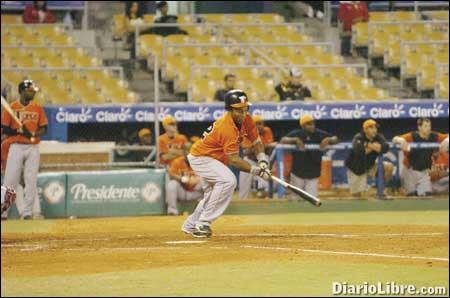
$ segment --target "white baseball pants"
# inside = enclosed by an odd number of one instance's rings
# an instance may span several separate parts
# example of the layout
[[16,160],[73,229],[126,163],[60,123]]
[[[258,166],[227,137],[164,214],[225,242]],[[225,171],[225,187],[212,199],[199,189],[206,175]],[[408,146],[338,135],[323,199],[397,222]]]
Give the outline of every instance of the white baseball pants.
[[168,206],[167,212],[170,214],[174,214],[179,215],[178,206],[178,201],[186,201],[197,200],[201,199],[203,195],[202,188],[201,184],[198,184],[193,191],[188,191],[184,188],[182,184],[176,180],[171,180],[167,183],[166,198],[167,208]]
[[195,157],[197,156],[188,155],[188,159],[191,166],[194,171],[202,180],[204,194],[203,198],[198,204],[193,214],[189,216],[184,225],[185,228],[189,229],[193,229],[196,224],[210,225],[215,220],[222,215],[228,206],[232,198],[232,196],[237,185],[237,181],[235,176],[231,170],[223,163],[215,159],[205,156]]

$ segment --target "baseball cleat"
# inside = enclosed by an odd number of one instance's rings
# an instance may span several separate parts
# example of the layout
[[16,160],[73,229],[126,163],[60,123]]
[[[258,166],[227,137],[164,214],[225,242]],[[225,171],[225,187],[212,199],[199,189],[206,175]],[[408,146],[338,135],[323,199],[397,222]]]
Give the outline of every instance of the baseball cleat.
[[208,238],[212,236],[212,231],[209,225],[196,225],[195,230],[191,235],[197,238]]

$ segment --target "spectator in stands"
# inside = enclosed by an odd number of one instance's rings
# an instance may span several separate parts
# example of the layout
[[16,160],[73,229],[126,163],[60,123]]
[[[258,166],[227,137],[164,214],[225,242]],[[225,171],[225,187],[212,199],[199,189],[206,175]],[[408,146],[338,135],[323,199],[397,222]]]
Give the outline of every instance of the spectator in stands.
[[351,56],[351,49],[352,27],[355,24],[361,22],[368,22],[369,16],[367,4],[363,1],[340,1],[337,19],[339,20],[340,35],[341,41],[341,55],[346,56]]
[[[161,14],[162,15],[155,19],[154,23],[159,23],[166,24],[177,23],[178,17],[174,15],[169,15],[168,12],[168,5],[167,1],[161,1],[157,4],[157,8],[160,12]],[[187,32],[174,25],[175,26],[167,27],[158,27],[152,28],[152,33],[164,36],[166,36],[174,34],[187,34]]]
[[191,143],[185,143],[183,150],[183,155],[174,159],[168,170],[169,177],[170,179],[167,184],[166,195],[166,200],[168,209],[167,211],[168,215],[179,215],[179,212],[177,204],[178,201],[186,201],[199,200],[203,198],[203,193],[200,178],[194,172],[190,166],[187,156],[188,155],[192,145]]
[[159,137],[160,159],[161,164],[169,166],[174,159],[184,155],[183,146],[189,141],[185,135],[178,133],[177,124],[175,118],[171,116],[166,116],[163,120],[163,126],[165,130],[165,133]]
[[[268,182],[263,179],[259,177],[255,177],[248,173],[240,172],[239,177],[239,199],[246,199],[251,190],[253,185],[256,184],[256,188],[257,192],[256,196],[259,198],[265,198],[267,195],[269,186]],[[258,130],[259,135],[264,146],[266,150],[266,155],[275,145],[272,131],[269,127],[264,125],[264,119],[260,116],[253,116],[253,120]],[[252,143],[248,139],[244,139],[241,146],[243,149],[244,159],[248,162],[253,165],[257,165],[257,159],[254,151],[252,148]]]
[[[381,133],[378,133],[378,125],[374,120],[370,119],[364,122],[362,131],[354,136],[352,143],[352,148],[350,153],[345,162],[345,164],[348,169],[348,180],[351,194],[354,196],[360,196],[369,189],[367,181],[368,176],[375,177],[377,172],[376,160],[381,155],[385,153],[389,150],[389,145],[384,137]],[[384,178],[386,182],[391,179],[393,171],[393,165],[388,162],[384,162]]]
[[312,97],[311,91],[307,87],[302,84],[302,73],[298,69],[294,68],[290,70],[290,75],[289,79],[282,82],[275,87],[275,90],[279,97],[280,101],[286,101],[299,100],[303,101],[305,98]]
[[432,185],[432,194],[449,194],[449,156],[448,152],[436,152],[433,156],[433,161],[431,169],[429,173]]
[[[401,175],[402,184],[407,195],[412,196],[426,196],[431,194],[432,188],[429,172],[431,170],[433,162],[433,155],[436,150],[432,148],[419,148],[415,149],[410,147],[409,143],[413,142],[422,143],[441,143],[441,148],[444,148],[445,144],[448,144],[448,135],[432,131],[432,124],[430,118],[420,118],[417,122],[417,130],[403,135],[394,137],[393,142],[399,145],[404,153],[404,168]],[[440,150],[444,151],[445,149]]]
[[[290,182],[294,185],[316,196],[318,192],[318,179],[321,174],[321,167],[323,151],[327,146],[338,143],[338,138],[322,130],[316,128],[315,119],[310,115],[306,115],[301,117],[299,122],[301,129],[296,129],[290,132],[287,136],[282,138],[281,143],[296,145],[298,150],[293,153],[293,162],[291,172]],[[305,150],[305,144],[320,145],[320,150]]]
[[[135,57],[135,27],[143,23],[142,15],[143,15],[139,5],[139,1],[126,2],[126,27],[128,32],[126,42],[126,48],[130,50],[130,56],[133,60]],[[145,34],[145,32],[141,30],[140,34]]]
[[229,73],[224,76],[224,80],[225,88],[218,89],[215,93],[214,98],[216,101],[220,101],[223,102],[225,98],[225,94],[229,91],[235,89],[236,75]]
[[33,4],[31,5],[26,6],[25,11],[24,9],[23,22],[26,23],[53,23],[57,22],[52,12],[48,10],[47,5],[47,1],[33,1]]

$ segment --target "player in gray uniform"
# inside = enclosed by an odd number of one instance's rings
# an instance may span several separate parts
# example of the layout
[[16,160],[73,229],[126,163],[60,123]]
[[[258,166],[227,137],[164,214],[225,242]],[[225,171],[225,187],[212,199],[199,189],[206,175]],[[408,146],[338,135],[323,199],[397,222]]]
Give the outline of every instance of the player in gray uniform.
[[11,144],[7,158],[4,182],[4,186],[8,187],[16,190],[23,174],[25,184],[24,205],[23,210],[21,215],[23,219],[32,219],[32,215],[34,200],[38,198],[37,187],[37,178],[40,158],[39,147],[40,137],[46,133],[48,121],[44,111],[42,107],[33,101],[35,95],[38,90],[35,86],[32,80],[24,80],[19,84],[18,89],[20,96],[19,100],[10,104],[11,108],[16,114],[22,126],[18,124],[8,112],[4,111],[1,118],[1,125],[2,131],[10,140]]

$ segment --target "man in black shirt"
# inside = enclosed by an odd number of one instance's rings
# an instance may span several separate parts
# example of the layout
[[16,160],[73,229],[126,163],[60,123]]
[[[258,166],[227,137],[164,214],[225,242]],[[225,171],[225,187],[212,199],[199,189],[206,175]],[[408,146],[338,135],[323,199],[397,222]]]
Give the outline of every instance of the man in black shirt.
[[[314,118],[308,114],[300,118],[301,129],[297,129],[290,132],[287,136],[282,138],[281,143],[284,144],[292,144],[297,145],[297,148],[302,150],[293,153],[293,159],[290,182],[294,185],[317,197],[318,189],[318,179],[321,174],[322,150],[331,145],[338,143],[338,138],[322,130],[316,128]],[[305,144],[313,144],[320,145],[321,150],[308,150],[304,151]]]
[[[169,15],[168,12],[168,5],[167,1],[160,1],[157,5],[157,9],[161,12],[161,16],[160,16],[156,19],[155,19],[154,23],[162,23],[166,24],[173,23],[177,23],[178,17],[174,15]],[[151,29],[153,34],[157,34],[159,35],[166,36],[174,34],[187,34],[187,32],[174,25],[175,26],[169,27],[156,27]]]
[[[345,162],[345,164],[348,169],[348,178],[351,194],[358,197],[368,190],[367,178],[368,176],[375,177],[377,172],[376,160],[381,155],[385,153],[389,150],[389,145],[383,135],[378,132],[377,124],[374,120],[370,119],[363,122],[363,131],[355,135],[352,142],[352,149]],[[393,165],[388,162],[384,162],[384,176],[386,182],[392,177]]]
[[225,88],[218,89],[215,94],[214,96],[214,100],[223,102],[225,98],[225,94],[229,91],[235,89],[236,76],[233,74],[226,74],[224,78]]
[[303,101],[305,98],[312,97],[311,92],[308,87],[304,86],[301,81],[302,81],[302,74],[298,69],[294,68],[290,72],[290,79],[286,82],[282,82],[275,87],[275,91],[276,91],[279,97],[280,101],[284,101],[299,100]]

